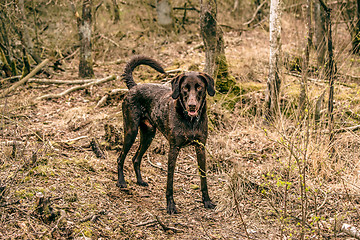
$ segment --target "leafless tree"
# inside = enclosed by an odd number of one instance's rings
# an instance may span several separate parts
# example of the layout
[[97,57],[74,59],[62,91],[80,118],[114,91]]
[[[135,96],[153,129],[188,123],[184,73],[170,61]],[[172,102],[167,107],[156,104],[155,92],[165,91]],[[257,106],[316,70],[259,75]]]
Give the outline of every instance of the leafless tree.
[[325,12],[323,8],[321,6],[319,1],[315,1],[314,6],[314,15],[315,29],[314,27],[315,33],[315,39],[314,43],[317,55],[317,63],[318,67],[323,67],[325,63],[326,43],[326,37],[325,31],[326,33],[325,26]]
[[265,99],[265,115],[267,119],[274,118],[279,110],[279,99],[281,80],[279,75],[280,71],[280,65],[281,43],[281,8],[280,6],[281,0],[271,0],[270,7],[270,46],[269,69],[269,74],[267,82],[267,87]]
[[77,17],[79,34],[80,42],[80,55],[79,72],[79,76],[83,78],[90,78],[94,76],[93,67],[91,36],[92,32],[92,20],[91,7],[92,3],[91,0],[83,0],[82,13],[81,19],[78,15]]

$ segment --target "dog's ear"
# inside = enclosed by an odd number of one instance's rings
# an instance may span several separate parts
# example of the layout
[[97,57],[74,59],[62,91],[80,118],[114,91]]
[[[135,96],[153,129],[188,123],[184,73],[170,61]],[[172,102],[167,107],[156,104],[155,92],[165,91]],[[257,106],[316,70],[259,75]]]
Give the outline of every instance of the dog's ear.
[[172,95],[171,95],[173,99],[177,99],[179,97],[180,93],[180,85],[183,79],[184,77],[185,79],[185,74],[182,74],[172,79],[171,83],[172,87]]
[[209,75],[205,73],[199,73],[199,77],[202,78],[205,82],[207,87],[207,91],[210,96],[214,96],[215,94],[214,79]]

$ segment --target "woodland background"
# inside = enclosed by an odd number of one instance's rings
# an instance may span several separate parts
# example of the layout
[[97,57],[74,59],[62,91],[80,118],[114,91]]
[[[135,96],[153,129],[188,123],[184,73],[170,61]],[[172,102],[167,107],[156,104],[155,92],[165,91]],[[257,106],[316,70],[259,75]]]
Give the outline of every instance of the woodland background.
[[[275,0],[231,0],[215,1],[175,0],[171,1],[139,0],[66,1],[52,0],[0,0],[0,112],[1,116],[0,145],[0,239],[251,239],[359,239],[360,205],[359,125],[360,117],[360,60],[358,48],[360,13],[359,1],[349,0],[328,1],[282,0],[278,8],[281,27],[275,71],[271,70],[270,47],[270,8]],[[173,77],[185,71],[209,71],[209,43],[214,36],[219,50],[213,59],[217,92],[214,98],[208,98],[209,132],[207,147],[208,182],[210,195],[217,206],[215,210],[204,209],[201,202],[199,178],[193,148],[183,149],[178,159],[174,182],[175,198],[180,214],[166,215],[165,193],[168,145],[164,137],[158,133],[144,158],[142,166],[143,176],[150,186],[146,188],[137,186],[130,158],[125,163],[129,190],[124,192],[116,187],[117,173],[116,160],[122,145],[122,120],[121,103],[127,88],[120,79],[125,63],[134,55],[140,54],[153,57],[163,64],[169,75],[164,76],[146,67],[139,67],[134,74],[136,83],[151,82],[166,83]],[[215,35],[204,35],[206,20]],[[278,90],[272,95],[270,89],[273,83]],[[275,105],[270,112],[269,98]],[[332,30],[329,42],[329,22]]]

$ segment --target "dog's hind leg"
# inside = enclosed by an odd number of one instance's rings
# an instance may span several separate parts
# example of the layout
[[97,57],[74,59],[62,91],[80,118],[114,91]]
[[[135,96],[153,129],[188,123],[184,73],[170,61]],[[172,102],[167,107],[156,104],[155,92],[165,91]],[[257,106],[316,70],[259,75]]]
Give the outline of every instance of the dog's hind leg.
[[118,177],[117,186],[121,188],[126,188],[127,186],[126,181],[125,183],[123,168],[125,159],[136,138],[138,131],[138,130],[140,123],[140,114],[135,110],[132,112],[126,108],[123,107],[124,123],[124,139],[123,148],[121,153],[117,160],[118,166]]
[[140,167],[141,161],[144,154],[150,145],[154,137],[156,132],[156,128],[152,126],[148,119],[146,119],[140,122],[140,145],[133,159],[134,170],[135,170],[137,180],[137,184],[141,186],[148,186],[147,182],[143,181],[141,174]]

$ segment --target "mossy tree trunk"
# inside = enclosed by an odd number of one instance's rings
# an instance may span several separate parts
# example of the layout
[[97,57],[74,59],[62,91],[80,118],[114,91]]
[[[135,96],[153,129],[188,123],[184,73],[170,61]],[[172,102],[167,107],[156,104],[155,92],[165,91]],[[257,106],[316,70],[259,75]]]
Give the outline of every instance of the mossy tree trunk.
[[356,23],[353,31],[352,42],[352,50],[353,54],[360,54],[360,0],[357,0],[356,5],[357,5],[356,18]]
[[202,36],[205,48],[205,67],[204,72],[208,73],[211,77],[212,75],[216,81],[216,89],[220,92],[227,92],[235,87],[235,82],[234,78],[230,75],[226,58],[225,51],[224,43],[223,34],[222,30],[217,26],[217,5],[216,0],[201,0],[201,9],[200,22],[201,36]]
[[267,87],[265,99],[265,116],[268,120],[276,117],[278,113],[279,109],[279,99],[281,82],[280,75],[280,68],[281,42],[281,19],[280,0],[271,0],[270,7],[270,46],[269,69],[269,74],[267,82]]
[[78,24],[80,43],[80,54],[79,73],[79,77],[84,78],[90,78],[94,76],[93,67],[91,39],[92,25],[91,2],[91,0],[83,0],[82,17],[78,17]]

